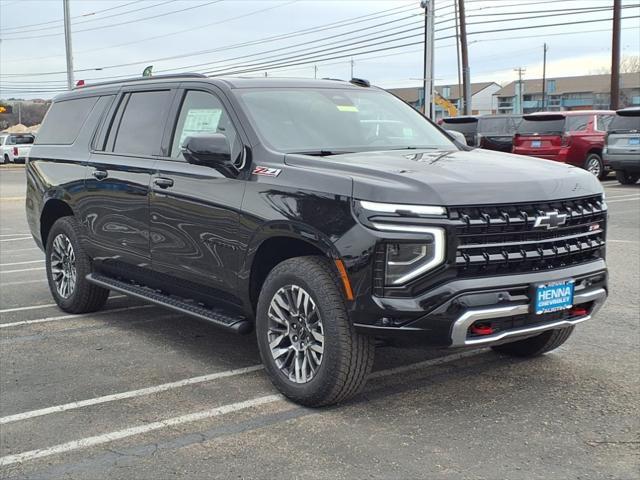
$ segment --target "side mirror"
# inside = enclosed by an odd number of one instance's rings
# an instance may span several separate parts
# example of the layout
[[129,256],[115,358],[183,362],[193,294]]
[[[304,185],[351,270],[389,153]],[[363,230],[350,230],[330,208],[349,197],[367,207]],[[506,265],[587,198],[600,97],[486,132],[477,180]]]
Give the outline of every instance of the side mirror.
[[450,136],[454,137],[455,140],[462,144],[466,146],[467,142],[465,136],[460,132],[453,130],[446,130],[446,131]]
[[211,134],[192,136],[186,138],[181,149],[184,157],[189,163],[197,165],[209,166],[213,168],[236,169],[231,160],[231,150],[229,144],[225,135],[216,133],[217,134]]

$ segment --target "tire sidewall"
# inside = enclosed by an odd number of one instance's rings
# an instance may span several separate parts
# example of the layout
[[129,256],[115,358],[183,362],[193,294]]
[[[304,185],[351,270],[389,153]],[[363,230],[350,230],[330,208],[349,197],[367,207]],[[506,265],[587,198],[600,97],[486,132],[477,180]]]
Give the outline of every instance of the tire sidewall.
[[[64,310],[70,310],[76,303],[80,288],[80,283],[89,272],[81,260],[81,256],[83,252],[79,243],[79,240],[73,225],[74,220],[70,217],[62,217],[56,221],[50,230],[47,238],[45,254],[46,271],[48,284],[53,297],[57,304]],[[51,257],[50,257],[53,241],[59,234],[63,234],[67,236],[73,248],[76,259],[76,285],[71,295],[64,299],[58,292],[51,271]]]
[[[279,390],[289,397],[302,399],[332,389],[334,377],[341,355],[340,344],[337,340],[340,334],[337,322],[349,318],[344,305],[337,305],[333,301],[331,306],[320,300],[318,292],[328,287],[336,288],[335,282],[331,278],[304,277],[300,276],[304,268],[304,261],[297,266],[288,261],[279,265],[269,274],[261,292],[256,312],[256,334],[262,362]],[[268,310],[271,302],[278,289],[288,285],[298,285],[308,292],[319,311],[323,325],[324,347],[322,362],[319,369],[309,382],[302,384],[293,383],[280,371],[272,357],[268,342]],[[336,312],[336,308],[341,309],[341,312]]]

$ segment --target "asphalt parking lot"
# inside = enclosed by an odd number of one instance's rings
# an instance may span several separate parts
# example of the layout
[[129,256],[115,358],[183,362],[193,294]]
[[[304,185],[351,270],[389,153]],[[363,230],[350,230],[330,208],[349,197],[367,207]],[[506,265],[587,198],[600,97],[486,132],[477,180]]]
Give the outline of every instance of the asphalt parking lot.
[[596,318],[581,325],[563,347],[544,357],[527,361],[514,360],[485,350],[465,351],[380,348],[377,353],[375,371],[363,394],[345,405],[317,411],[300,407],[279,397],[261,369],[254,338],[227,334],[196,320],[113,294],[103,312],[86,315],[68,315],[53,306],[45,279],[43,257],[30,237],[24,216],[24,170],[0,168],[0,175],[0,478],[52,479],[285,478],[572,479],[640,479],[640,347],[640,185],[622,186],[612,180],[604,182],[609,207],[608,258],[610,269],[610,298]]

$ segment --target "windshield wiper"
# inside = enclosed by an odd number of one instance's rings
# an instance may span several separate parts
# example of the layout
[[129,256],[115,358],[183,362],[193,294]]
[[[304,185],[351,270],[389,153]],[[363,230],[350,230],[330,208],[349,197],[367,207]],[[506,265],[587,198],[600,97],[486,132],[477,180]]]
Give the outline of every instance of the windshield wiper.
[[328,156],[344,154],[355,153],[351,151],[337,150],[309,150],[307,151],[292,152],[292,154],[308,155],[313,156],[322,156],[320,157]]

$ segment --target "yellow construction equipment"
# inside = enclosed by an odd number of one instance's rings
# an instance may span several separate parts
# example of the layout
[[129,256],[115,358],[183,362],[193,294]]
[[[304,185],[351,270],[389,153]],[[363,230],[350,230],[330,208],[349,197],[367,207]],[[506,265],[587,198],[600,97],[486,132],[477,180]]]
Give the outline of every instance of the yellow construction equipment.
[[439,94],[434,92],[435,93],[434,98],[434,103],[442,108],[448,112],[449,117],[454,117],[458,115],[458,111],[455,105],[443,97]]

